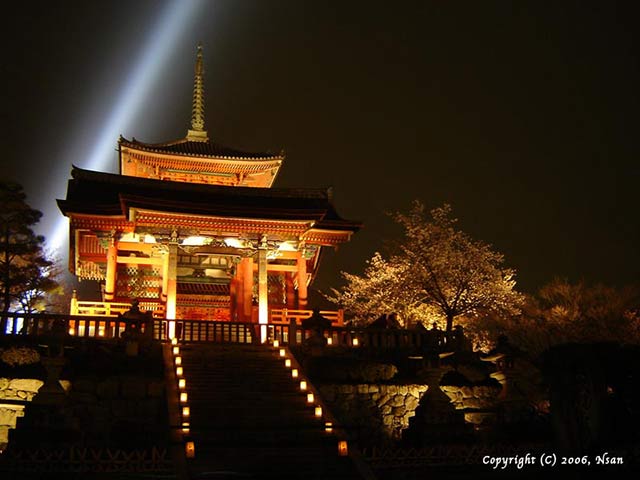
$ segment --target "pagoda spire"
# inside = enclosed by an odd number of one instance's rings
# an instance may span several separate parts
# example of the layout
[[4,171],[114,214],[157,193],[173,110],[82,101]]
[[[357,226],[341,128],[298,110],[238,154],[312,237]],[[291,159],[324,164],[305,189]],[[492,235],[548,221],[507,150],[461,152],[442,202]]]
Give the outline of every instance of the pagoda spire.
[[191,124],[191,127],[188,131],[187,140],[192,141],[200,141],[204,142],[208,141],[207,131],[205,130],[204,107],[204,71],[202,55],[202,45],[200,42],[197,47],[197,54],[195,68],[195,72],[193,96]]

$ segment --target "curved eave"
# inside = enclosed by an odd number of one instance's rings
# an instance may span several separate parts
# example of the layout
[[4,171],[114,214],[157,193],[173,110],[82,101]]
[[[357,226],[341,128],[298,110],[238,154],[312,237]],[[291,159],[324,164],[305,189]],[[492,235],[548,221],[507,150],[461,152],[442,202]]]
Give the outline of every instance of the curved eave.
[[71,201],[58,199],[56,202],[63,215],[69,217],[72,215],[95,215],[107,217],[123,217],[122,208],[111,204],[105,205],[82,203]]
[[207,203],[197,204],[189,202],[182,202],[176,199],[168,198],[148,198],[137,196],[120,194],[122,212],[129,211],[133,209],[159,212],[161,211],[167,214],[186,215],[238,218],[242,217],[262,219],[272,221],[293,221],[316,222],[320,221],[324,215],[324,211],[320,209],[308,209],[302,210],[269,207],[265,208],[258,205],[249,207],[230,203],[224,204]]
[[[183,152],[171,150],[162,147],[169,147],[185,143],[185,138],[170,142],[155,144],[148,144],[134,140],[129,140],[121,136],[119,142],[120,148],[125,147],[133,151],[137,151],[156,154],[169,157],[192,158],[197,158],[215,160],[258,162],[258,161],[267,162],[282,161],[285,155],[278,155],[263,153],[257,153],[233,151],[233,154],[208,154],[193,152]],[[232,149],[220,146],[219,148],[229,150],[231,153]]]

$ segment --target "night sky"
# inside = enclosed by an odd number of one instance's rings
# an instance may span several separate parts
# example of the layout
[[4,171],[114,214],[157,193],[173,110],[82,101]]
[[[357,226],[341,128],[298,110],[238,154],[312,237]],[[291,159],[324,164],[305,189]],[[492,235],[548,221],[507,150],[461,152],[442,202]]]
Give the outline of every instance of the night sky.
[[162,18],[175,4],[165,1],[37,2],[28,8],[13,1],[5,5],[2,45],[2,175],[24,184],[30,203],[45,213],[39,230],[48,236],[60,217],[54,199],[64,197],[72,164],[90,169],[88,157],[150,43],[167,54],[136,97],[140,103],[108,142],[108,161],[98,169],[117,173],[117,134],[153,143],[184,137],[189,124],[196,43],[203,42],[206,74],[206,126],[211,138],[232,148],[287,153],[276,187],[333,187],[335,203],[342,217],[364,221],[365,227],[350,243],[325,256],[315,287],[323,289],[339,282],[339,270],[361,273],[365,260],[400,231],[385,212],[409,209],[414,198],[431,208],[450,202],[463,230],[493,245],[517,271],[518,289],[532,292],[554,277],[622,285],[640,280],[639,148],[640,74],[637,2],[519,1],[421,1],[417,2],[232,0],[203,2],[181,0],[178,8],[194,10],[175,39],[162,34]]

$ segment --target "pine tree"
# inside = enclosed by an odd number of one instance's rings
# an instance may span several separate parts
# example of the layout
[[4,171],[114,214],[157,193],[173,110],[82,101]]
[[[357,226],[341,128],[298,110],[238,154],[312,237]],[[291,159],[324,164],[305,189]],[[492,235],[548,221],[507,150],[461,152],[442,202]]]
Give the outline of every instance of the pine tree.
[[5,314],[12,309],[19,308],[30,312],[35,310],[39,299],[48,291],[56,287],[57,283],[49,274],[53,264],[46,256],[43,251],[44,237],[35,234],[32,228],[40,220],[42,213],[32,208],[26,203],[26,196],[21,185],[13,182],[2,181],[0,185],[0,311]]

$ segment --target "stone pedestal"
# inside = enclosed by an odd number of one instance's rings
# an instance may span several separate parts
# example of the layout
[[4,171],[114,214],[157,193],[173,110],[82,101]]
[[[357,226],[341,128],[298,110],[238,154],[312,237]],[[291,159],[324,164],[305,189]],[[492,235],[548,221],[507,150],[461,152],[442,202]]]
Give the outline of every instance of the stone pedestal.
[[449,398],[440,387],[440,381],[448,369],[447,367],[437,367],[426,370],[424,381],[430,386],[422,398],[419,405],[415,411],[415,416],[410,419],[409,426],[403,437],[404,441],[414,446],[428,445],[436,443],[449,442],[459,442],[469,439],[472,434],[472,428],[465,423],[463,412],[455,409]]
[[64,357],[43,357],[42,362],[47,370],[47,379],[29,405],[25,408],[23,417],[17,419],[16,429],[9,431],[9,448],[32,448],[70,445],[76,443],[82,436],[81,430],[69,404],[65,391],[59,381],[60,373],[66,361]]
[[59,381],[61,372],[66,362],[65,357],[42,357],[41,361],[47,372],[47,376],[46,380],[33,399],[33,404],[40,405],[62,405],[66,399],[66,393]]
[[151,341],[153,337],[153,321],[151,312],[141,312],[138,306],[139,302],[133,299],[131,308],[126,312],[120,315],[120,319],[126,321],[127,325],[121,337],[125,340],[125,351],[127,356],[138,356],[141,346],[143,347]]
[[331,321],[321,315],[318,309],[314,309],[312,316],[302,321],[302,327],[305,329],[310,329],[312,332],[311,336],[304,341],[304,346],[308,349],[312,356],[318,356],[322,355],[327,344],[327,340],[324,335],[324,330],[331,328]]

